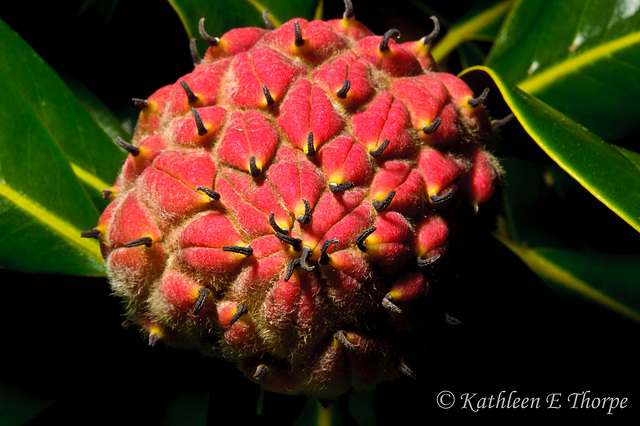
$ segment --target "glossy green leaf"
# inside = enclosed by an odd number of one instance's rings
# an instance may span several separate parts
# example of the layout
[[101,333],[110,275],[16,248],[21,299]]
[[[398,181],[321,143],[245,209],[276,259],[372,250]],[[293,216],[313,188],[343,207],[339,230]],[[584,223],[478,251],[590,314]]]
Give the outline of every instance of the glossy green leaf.
[[2,98],[0,110],[0,264],[4,267],[24,271],[99,275],[104,273],[99,247],[95,240],[80,238],[80,231],[95,227],[99,212],[88,194],[97,195],[115,178],[122,156],[53,71],[4,23],[0,21],[0,60],[4,65],[0,69],[0,91]]
[[625,135],[638,126],[636,106],[640,93],[640,3],[635,0],[564,0],[560,2],[552,0],[521,0],[516,3],[503,28],[485,65],[491,68],[526,92],[534,95],[605,139],[611,140]]
[[640,170],[638,166],[637,157],[623,151],[598,137],[582,126],[543,102],[512,85],[496,72],[486,67],[475,67],[463,72],[463,79],[473,82],[474,87],[484,87],[495,85],[518,120],[527,132],[553,160],[591,193],[638,231],[640,231],[640,191],[629,191],[629,188],[640,188]]
[[515,2],[515,0],[505,0],[497,2],[492,2],[473,9],[462,18],[455,22],[440,41],[432,48],[431,52],[436,62],[440,62],[463,43],[472,40],[492,40],[498,32],[498,30],[505,16]]
[[500,221],[496,236],[557,292],[569,298],[580,296],[600,304],[636,321],[640,319],[640,295],[636,284],[640,275],[640,249],[637,245],[640,235],[592,199],[571,177],[554,165],[545,165],[518,158],[503,158],[501,162],[507,176],[504,187],[505,207],[505,219]]
[[[50,134],[55,143],[63,152],[78,178],[98,208],[102,209],[106,204],[101,195],[103,189],[112,185],[120,167],[120,162],[124,157],[124,151],[120,150],[87,112],[69,89],[51,68],[17,35],[3,22],[1,30],[3,42],[0,49],[2,63],[7,65],[2,67],[0,74],[5,83],[11,85],[13,90],[18,92],[24,98],[20,101],[29,107],[31,121],[39,121]],[[16,114],[8,100],[3,98],[2,105],[8,114]]]
[[606,307],[636,322],[640,322],[640,294],[637,290],[638,277],[640,272],[640,255],[623,256],[619,255],[606,255],[599,253],[585,253],[561,249],[543,248],[529,248],[504,239],[500,240],[525,262],[529,267],[554,288],[561,291],[569,290]]
[[205,18],[205,29],[211,36],[220,36],[231,29],[250,26],[265,28],[265,24],[262,18],[262,14],[265,9],[269,11],[269,19],[276,27],[290,19],[297,17],[309,19],[313,18],[318,4],[318,0],[283,1],[279,0],[263,0],[259,1],[253,0],[229,1],[193,0],[168,0],[178,14],[190,38],[199,39],[198,23],[201,18]]

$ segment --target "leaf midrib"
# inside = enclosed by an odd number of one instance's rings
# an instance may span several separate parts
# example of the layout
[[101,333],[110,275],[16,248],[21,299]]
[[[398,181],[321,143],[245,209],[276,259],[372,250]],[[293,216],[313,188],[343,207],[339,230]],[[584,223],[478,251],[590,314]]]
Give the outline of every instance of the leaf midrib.
[[3,197],[17,207],[26,213],[26,215],[41,223],[43,227],[48,229],[62,236],[64,240],[76,245],[81,250],[97,261],[102,263],[102,258],[97,244],[92,240],[88,239],[84,239],[80,237],[81,230],[73,226],[61,218],[42,206],[32,201],[16,190],[12,188],[5,182],[0,182],[0,197]]
[[594,47],[557,63],[542,71],[522,80],[517,84],[519,88],[528,93],[532,94],[536,94],[560,79],[572,74],[579,72],[580,70],[616,53],[640,43],[640,31],[638,31]]

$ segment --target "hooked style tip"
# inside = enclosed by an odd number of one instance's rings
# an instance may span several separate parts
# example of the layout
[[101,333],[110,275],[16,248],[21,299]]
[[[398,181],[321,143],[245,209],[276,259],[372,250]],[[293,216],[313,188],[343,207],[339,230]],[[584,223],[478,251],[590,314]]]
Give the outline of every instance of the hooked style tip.
[[434,25],[434,28],[430,34],[422,38],[422,40],[423,44],[427,46],[431,46],[435,40],[439,35],[440,31],[440,25],[439,21],[436,16],[432,16],[429,18],[433,21]]
[[383,53],[389,51],[389,42],[391,38],[394,34],[397,34],[395,38],[399,38],[401,35],[400,31],[397,29],[390,29],[384,34],[382,39],[379,45],[379,51]]
[[197,46],[196,45],[197,41],[194,37],[190,40],[189,47],[190,53],[194,67],[199,65],[202,63],[202,59],[199,54],[197,50]]
[[276,28],[275,27],[271,21],[268,16],[269,12],[269,10],[265,9],[264,11],[263,9],[262,16],[263,22],[265,23],[265,27],[269,30],[273,30]]
[[353,5],[351,1],[352,0],[344,0],[345,7],[345,11],[343,15],[344,19],[352,19],[354,16],[354,12]]
[[309,202],[305,199],[303,197],[302,202],[303,202],[305,207],[305,211],[303,215],[299,215],[297,218],[298,222],[302,224],[308,224],[311,219],[311,206]]
[[132,144],[125,141],[120,137],[116,137],[115,142],[118,146],[129,152],[133,157],[138,156],[140,152],[140,148]]
[[441,123],[441,118],[437,116],[429,126],[424,125],[422,129],[424,133],[429,135],[433,133],[437,130]]
[[468,100],[468,104],[474,108],[484,103],[486,100],[490,91],[490,89],[489,88],[485,88],[481,94],[477,97],[475,98],[471,98]]
[[217,37],[213,37],[208,34],[205,30],[204,27],[204,23],[205,19],[204,17],[200,19],[199,24],[199,33],[203,40],[205,40],[211,47],[215,47],[219,45],[220,39]]
[[345,99],[346,98],[351,86],[351,83],[349,79],[345,79],[343,82],[343,86],[336,92],[336,96],[341,99]]

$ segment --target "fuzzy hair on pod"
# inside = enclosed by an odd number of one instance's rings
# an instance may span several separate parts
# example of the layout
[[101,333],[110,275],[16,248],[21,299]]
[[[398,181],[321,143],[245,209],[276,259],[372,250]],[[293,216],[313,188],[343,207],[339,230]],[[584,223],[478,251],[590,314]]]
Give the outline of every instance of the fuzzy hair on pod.
[[334,398],[350,389],[369,389],[384,380],[415,375],[403,359],[429,327],[428,317],[444,322],[446,315],[437,297],[447,283],[464,230],[495,201],[502,170],[484,145],[493,130],[483,103],[488,93],[475,94],[460,78],[439,71],[429,52],[439,27],[419,41],[399,42],[399,30],[377,36],[356,20],[350,0],[343,18],[325,21],[294,19],[276,28],[237,28],[217,37],[207,34],[205,20],[200,20],[200,34],[209,46],[203,57],[194,56],[194,70],[143,99],[133,99],[141,109],[133,141],[116,140],[129,154],[114,185],[103,192],[111,201],[94,229],[83,232],[83,237],[99,239],[113,292],[123,300],[126,317],[141,328],[152,345],[160,343],[199,348],[204,354],[224,356],[236,364],[250,379],[275,392]]

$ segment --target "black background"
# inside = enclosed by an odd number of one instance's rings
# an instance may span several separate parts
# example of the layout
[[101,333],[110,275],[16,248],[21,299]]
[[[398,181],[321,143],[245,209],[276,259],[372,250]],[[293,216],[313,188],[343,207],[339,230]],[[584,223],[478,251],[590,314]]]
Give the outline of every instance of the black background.
[[[524,267],[519,260],[490,238],[483,238],[470,248],[461,281],[450,290],[450,312],[463,321],[463,327],[446,328],[424,338],[427,354],[406,360],[418,375],[418,380],[402,379],[378,387],[373,404],[378,424],[468,424],[483,419],[496,423],[521,424],[542,420],[570,420],[576,424],[610,424],[638,420],[638,325],[587,301],[561,299]],[[181,424],[189,424],[188,416],[206,415],[209,424],[265,422],[288,425],[299,416],[307,399],[267,393],[262,418],[254,414],[259,390],[226,362],[159,345],[149,348],[141,335],[120,326],[122,310],[118,301],[110,295],[107,279],[25,274],[2,270],[0,308],[2,330],[1,399],[46,407],[29,424],[100,424],[106,422],[125,424],[161,424],[182,415]],[[49,2],[2,2],[0,16],[63,76],[80,80],[122,118],[136,116],[130,98],[144,97],[192,69],[187,37],[177,16],[166,1],[119,1],[111,16],[100,7],[110,2],[99,1],[80,16],[76,15],[83,1]],[[487,410],[476,414],[458,407],[443,411],[436,404],[436,394],[448,389],[458,396],[466,392],[497,396],[500,391],[516,391],[518,395],[545,398],[548,394],[590,391],[592,396],[629,398],[628,407],[608,417],[600,410],[558,410]],[[379,34],[391,27],[398,27],[407,39],[431,31],[432,25],[406,1],[356,1],[356,16]],[[470,0],[433,5],[452,21],[469,9]],[[325,17],[340,17],[343,7],[341,0],[327,1]]]

